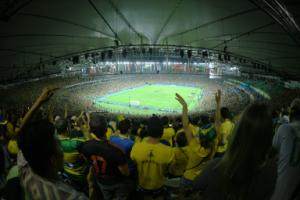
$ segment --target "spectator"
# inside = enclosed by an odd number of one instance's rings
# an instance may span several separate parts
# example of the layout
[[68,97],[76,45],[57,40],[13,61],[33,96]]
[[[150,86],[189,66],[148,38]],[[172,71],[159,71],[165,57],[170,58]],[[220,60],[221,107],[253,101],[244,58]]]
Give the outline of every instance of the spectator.
[[290,122],[289,116],[289,112],[287,108],[283,109],[282,110],[282,111],[280,115],[279,123],[281,124],[285,124]]
[[169,120],[167,116],[166,116],[162,118],[162,122],[164,127],[163,132],[163,136],[162,134],[161,140],[164,140],[168,145],[169,146],[173,146],[173,139],[174,139],[173,137],[175,136],[175,132],[173,128],[171,126],[170,128]]
[[231,120],[231,114],[228,108],[226,107],[222,107],[220,111],[221,117],[222,122],[219,129],[219,133],[220,141],[218,145],[216,156],[218,157],[222,157],[227,149],[228,141],[231,134],[234,128],[234,125],[232,121]]
[[276,179],[276,162],[270,158],[270,154],[272,146],[272,116],[267,105],[257,103],[248,107],[244,112],[234,132],[228,148],[223,158],[217,158],[211,161],[200,175],[195,180],[194,189],[202,191],[202,197],[207,200],[214,199],[222,200],[223,199],[241,199],[245,200],[260,199],[269,199],[274,187]]
[[182,106],[182,122],[186,137],[188,144],[187,150],[188,160],[186,168],[182,178],[181,184],[183,188],[188,190],[193,184],[194,179],[201,173],[203,169],[207,164],[208,161],[214,156],[216,149],[217,139],[213,144],[213,140],[212,139],[209,143],[205,143],[209,140],[205,140],[201,141],[200,142],[199,137],[195,137],[189,123],[188,114],[188,108],[187,104],[183,98],[178,94],[176,94],[176,99]]
[[138,191],[141,196],[141,198],[150,196],[151,197],[157,197],[165,195],[164,188],[165,176],[169,166],[173,164],[174,160],[174,152],[172,148],[167,146],[160,143],[160,139],[163,133],[163,125],[161,120],[158,117],[154,116],[148,120],[147,126],[148,138],[143,140],[143,141],[135,144],[131,152],[131,159],[137,164],[138,174]]
[[60,142],[61,147],[63,151],[64,159],[64,176],[67,180],[71,182],[70,184],[75,188],[78,190],[84,191],[84,187],[87,185],[86,181],[87,169],[85,161],[83,157],[79,152],[80,147],[84,143],[86,139],[84,138],[75,137],[71,138],[70,136],[70,132],[68,130],[68,122],[65,118],[61,118],[57,120],[56,120],[54,125],[56,129],[58,134],[58,138]]
[[44,102],[52,96],[54,89],[50,88],[48,89],[44,89],[43,92],[33,105],[24,118],[21,125],[21,131],[19,137],[19,143],[20,151],[18,155],[18,161],[20,182],[25,192],[25,196],[33,200],[42,199],[83,199],[87,199],[84,195],[80,194],[70,187],[59,181],[58,171],[63,168],[63,153],[57,140],[54,135],[54,128],[52,124],[46,120],[39,119],[33,120],[29,123],[28,122],[33,114],[40,106]]
[[126,119],[125,119],[118,123],[119,134],[118,135],[114,135],[110,137],[110,142],[115,145],[119,147],[125,154],[127,159],[128,165],[130,172],[131,175],[135,174],[135,167],[131,159],[130,158],[130,153],[134,144],[134,143],[130,138],[130,134],[131,124],[130,120]]
[[201,115],[203,116],[200,116],[200,122],[201,124],[199,132],[200,141],[204,143],[206,143],[205,146],[209,145],[208,143],[216,138],[216,130],[214,126],[210,121],[210,120],[209,116],[205,115]]
[[278,166],[277,175],[278,176],[274,193],[271,200],[278,200],[285,199],[290,200],[300,198],[300,192],[299,194],[300,186],[300,163],[299,156],[300,148],[299,150],[300,132],[300,99],[295,99],[291,105],[291,112],[290,116],[291,122],[281,125],[275,135],[273,141],[273,146],[278,150],[279,154]]
[[177,133],[175,141],[176,141],[176,147],[172,148],[174,149],[175,157],[175,161],[174,165],[171,166],[170,170],[170,174],[175,177],[181,177],[184,173],[189,159],[187,151],[188,151],[188,144],[184,131],[182,131]]
[[[90,173],[93,172],[93,176],[97,177],[96,183],[101,189],[105,200],[110,200],[114,197],[120,200],[128,199],[129,194],[131,185],[127,183],[127,176],[129,176],[129,171],[127,161],[125,154],[122,150],[111,144],[106,140],[107,123],[105,118],[103,116],[95,115],[91,117],[89,124],[90,132],[94,134],[95,138],[84,143],[81,147],[80,151],[90,162],[92,166]],[[90,199],[95,198],[96,185],[94,188],[90,190]]]

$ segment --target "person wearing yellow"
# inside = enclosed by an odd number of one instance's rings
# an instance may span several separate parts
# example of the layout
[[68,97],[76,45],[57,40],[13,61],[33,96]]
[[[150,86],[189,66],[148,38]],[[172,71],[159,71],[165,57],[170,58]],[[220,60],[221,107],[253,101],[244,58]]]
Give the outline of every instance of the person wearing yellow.
[[137,143],[133,147],[131,153],[131,159],[136,163],[138,172],[138,191],[141,199],[146,196],[164,196],[164,191],[165,175],[168,170],[169,166],[173,164],[174,160],[174,152],[172,148],[160,143],[160,139],[163,133],[163,125],[161,120],[158,117],[154,116],[148,120],[147,127],[148,136],[147,140]]
[[116,135],[112,129],[113,128],[108,127],[106,133],[106,139],[109,140],[110,140],[111,136],[112,136]]
[[141,142],[145,140],[146,140],[147,136],[147,133],[145,128],[142,124],[142,126],[138,128],[136,137],[135,138],[134,142],[137,143]]
[[161,140],[163,140],[168,143],[169,146],[173,146],[173,137],[175,136],[175,132],[173,128],[169,126],[169,120],[167,116],[166,116],[162,118],[163,126],[164,124],[163,134],[161,138]]
[[[189,126],[188,124],[190,130],[191,130],[192,133],[194,137],[198,137],[199,135],[198,136],[199,130],[200,130],[198,126],[194,125],[193,124],[189,122]],[[184,129],[182,128],[178,130],[177,131],[174,138],[175,141],[173,142],[176,142],[177,134],[181,133],[179,132],[184,132]]]
[[178,132],[176,136],[176,147],[173,147],[175,155],[175,160],[174,165],[171,166],[169,171],[172,176],[176,177],[180,177],[184,174],[188,161],[188,149],[187,142],[184,131],[180,131],[182,132]]
[[189,125],[188,114],[188,107],[186,101],[178,94],[176,94],[176,99],[182,106],[182,121],[183,127],[188,144],[187,149],[188,160],[187,165],[185,171],[181,180],[181,186],[184,188],[188,188],[192,186],[193,182],[194,179],[201,173],[203,169],[206,165],[209,160],[212,159],[215,153],[217,141],[216,140],[212,141],[207,144],[207,141],[203,140],[204,141],[200,140],[200,137],[195,137]]
[[229,109],[225,107],[222,107],[219,112],[218,110],[216,111],[220,113],[221,119],[223,121],[220,125],[219,130],[219,137],[220,141],[218,145],[216,156],[219,157],[223,156],[226,150],[227,150],[228,142],[230,136],[233,131],[234,127],[234,123],[231,120],[231,115]]

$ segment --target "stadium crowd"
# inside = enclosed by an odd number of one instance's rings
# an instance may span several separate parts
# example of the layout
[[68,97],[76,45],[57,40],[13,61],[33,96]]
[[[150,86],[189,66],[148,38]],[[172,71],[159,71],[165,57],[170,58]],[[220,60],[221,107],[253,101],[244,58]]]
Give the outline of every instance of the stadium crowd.
[[[150,74],[128,75],[122,74],[124,75],[116,75],[95,77],[92,81],[85,78],[70,78],[58,77],[41,81],[26,83],[17,87],[13,87],[6,89],[0,89],[1,95],[1,105],[14,112],[23,113],[24,107],[28,107],[41,90],[46,85],[52,85],[61,88],[50,101],[49,104],[55,105],[53,110],[58,113],[63,112],[64,108],[64,104],[72,105],[69,110],[71,112],[78,115],[82,110],[103,111],[110,111],[103,108],[100,108],[94,105],[92,98],[106,95],[111,93],[144,85],[145,83],[152,84],[160,83],[161,84],[172,84],[192,86],[198,87],[202,89],[203,95],[202,100],[200,101],[198,110],[205,112],[212,112],[214,108],[213,99],[213,90],[222,89],[223,93],[223,105],[230,108],[231,112],[238,113],[248,102],[248,95],[234,86],[227,84],[223,79],[217,80],[212,80],[205,76],[193,75],[175,74],[171,75],[167,74],[162,74],[156,75]],[[231,103],[235,101],[235,105]]]
[[300,176],[299,163],[300,119],[300,99],[295,99],[290,106],[285,106],[278,112],[271,112],[267,102],[255,102],[246,107],[240,115],[233,117],[228,107],[224,107],[224,96],[219,89],[214,96],[214,103],[215,111],[214,115],[202,115],[195,117],[189,117],[187,102],[179,94],[173,95],[182,107],[182,114],[180,118],[161,117],[154,115],[148,118],[127,118],[122,115],[111,117],[96,113],[82,112],[78,115],[70,115],[66,107],[65,112],[58,115],[53,113],[53,108],[46,109],[43,105],[52,98],[53,94],[58,93],[57,87],[44,88],[42,92],[32,105],[19,113],[9,112],[4,106],[0,111],[1,132],[0,165],[0,194],[2,199],[163,199],[281,199],[299,199]]
[[[152,76],[147,75],[147,84],[156,83],[177,83],[202,87],[205,98],[199,105],[199,109],[206,112],[198,113],[190,113],[184,99],[179,94],[173,95],[183,108],[181,117],[171,116],[158,116],[154,115],[149,117],[116,115],[96,112],[94,106],[87,97],[92,94],[97,96],[145,84],[145,76],[132,76],[105,78],[99,78],[86,85],[79,84],[83,81],[77,78],[71,79],[56,78],[49,81],[52,86],[43,89],[41,94],[34,93],[43,85],[39,82],[23,85],[20,90],[25,94],[20,96],[21,92],[16,93],[18,101],[10,97],[10,93],[5,93],[2,99],[4,103],[0,108],[0,196],[3,200],[14,199],[166,199],[231,199],[235,200],[254,199],[291,200],[300,198],[300,160],[299,156],[300,126],[300,99],[290,99],[297,96],[297,91],[289,91],[285,97],[278,97],[276,103],[289,100],[291,104],[281,104],[280,109],[271,111],[270,101],[249,102],[245,92],[221,80],[195,82],[195,78],[179,75],[170,77],[166,75]],[[65,87],[72,84],[77,86]],[[216,89],[222,88],[222,92]]]

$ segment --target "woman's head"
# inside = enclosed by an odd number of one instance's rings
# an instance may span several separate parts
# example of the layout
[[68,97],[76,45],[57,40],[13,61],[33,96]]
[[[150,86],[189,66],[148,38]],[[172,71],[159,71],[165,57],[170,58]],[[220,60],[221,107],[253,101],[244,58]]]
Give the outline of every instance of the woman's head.
[[267,104],[261,103],[255,103],[246,108],[246,109],[242,115],[233,133],[226,155],[227,159],[236,159],[240,162],[244,161],[253,165],[257,165],[262,163],[265,159],[272,145],[273,130],[272,127],[272,115],[270,110]]
[[28,162],[33,171],[39,175],[46,178],[54,178],[58,171],[63,168],[63,153],[58,141],[54,134],[54,127],[49,121],[40,119],[42,120],[32,121],[25,125],[22,131],[19,136],[18,140],[18,144],[25,158]]
[[229,144],[227,151],[224,156],[222,162],[224,168],[224,172],[225,176],[230,183],[233,184],[232,187],[236,187],[236,191],[240,191],[238,189],[241,185],[245,184],[250,183],[254,173],[258,171],[263,164],[267,157],[271,149],[272,143],[273,132],[272,125],[272,115],[267,104],[259,103],[254,103],[246,108],[241,117],[234,131]]

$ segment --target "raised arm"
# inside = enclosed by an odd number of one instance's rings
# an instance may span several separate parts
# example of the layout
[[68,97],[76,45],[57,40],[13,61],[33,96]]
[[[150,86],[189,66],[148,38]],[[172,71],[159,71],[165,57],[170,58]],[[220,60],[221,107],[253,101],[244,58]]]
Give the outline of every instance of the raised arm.
[[176,92],[176,96],[175,99],[181,104],[182,108],[182,121],[185,134],[188,141],[189,142],[193,139],[193,135],[191,130],[189,126],[188,113],[188,109],[186,101],[177,93]]
[[25,115],[22,121],[21,122],[19,133],[22,130],[25,125],[29,120],[33,114],[37,111],[42,104],[49,100],[54,93],[54,91],[58,89],[57,87],[45,87],[42,92],[41,94],[36,100],[29,110]]
[[[80,129],[82,132],[84,136],[87,140],[92,139],[90,132],[90,125],[89,127],[90,119],[90,114],[88,113],[85,114],[81,113],[80,116],[83,122],[80,127]],[[86,120],[84,117],[86,114]]]
[[49,105],[48,108],[48,120],[53,124],[54,124],[54,120],[53,109],[54,109],[52,105]]
[[66,119],[68,116],[68,106],[69,105],[65,104],[64,109],[64,118]]
[[221,97],[222,93],[221,95],[221,90],[218,90],[216,94],[215,95],[216,105],[215,122],[215,126],[217,133],[218,140],[221,140],[222,138],[222,136],[220,132],[221,120]]

